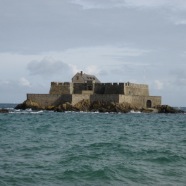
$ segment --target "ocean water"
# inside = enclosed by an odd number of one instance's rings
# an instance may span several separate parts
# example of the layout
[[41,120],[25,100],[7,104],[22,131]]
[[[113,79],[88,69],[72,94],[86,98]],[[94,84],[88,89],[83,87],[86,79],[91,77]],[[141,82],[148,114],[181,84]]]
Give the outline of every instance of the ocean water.
[[171,185],[186,186],[186,114],[154,114],[132,113],[125,114],[103,113],[81,113],[71,112],[61,113],[42,111],[35,112],[31,110],[24,111],[11,109],[15,105],[5,105],[1,104],[0,108],[9,108],[10,113],[6,114],[0,114],[0,186],[30,186],[34,185],[41,186],[53,186],[62,185],[77,186],[132,185],[162,185],[167,186]]

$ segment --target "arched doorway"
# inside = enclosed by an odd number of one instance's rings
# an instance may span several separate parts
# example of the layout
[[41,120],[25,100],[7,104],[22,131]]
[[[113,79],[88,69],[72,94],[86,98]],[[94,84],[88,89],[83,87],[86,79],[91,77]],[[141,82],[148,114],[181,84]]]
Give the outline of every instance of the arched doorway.
[[152,106],[152,101],[151,100],[147,100],[146,105],[147,108],[151,108]]

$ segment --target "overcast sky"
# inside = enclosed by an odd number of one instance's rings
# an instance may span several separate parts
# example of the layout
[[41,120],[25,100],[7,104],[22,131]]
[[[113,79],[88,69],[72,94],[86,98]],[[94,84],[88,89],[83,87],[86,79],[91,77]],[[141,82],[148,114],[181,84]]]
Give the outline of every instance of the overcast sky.
[[0,103],[16,103],[23,102],[26,98],[26,93],[49,93],[50,81],[71,81],[72,76],[78,71],[96,75],[103,82],[125,82],[144,83],[149,85],[151,95],[158,95],[162,96],[162,103],[174,106],[186,106],[186,0],[0,0]]

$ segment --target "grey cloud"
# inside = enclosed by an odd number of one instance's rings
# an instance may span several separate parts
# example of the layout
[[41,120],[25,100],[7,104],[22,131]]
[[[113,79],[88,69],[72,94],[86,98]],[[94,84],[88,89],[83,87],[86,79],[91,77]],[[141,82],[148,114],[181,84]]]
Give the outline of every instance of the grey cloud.
[[183,66],[183,69],[180,69],[178,68],[171,71],[170,72],[171,81],[173,82],[170,82],[176,86],[180,86],[184,88],[186,85],[186,73],[185,69],[186,67],[184,68]]
[[72,71],[71,67],[67,64],[61,61],[57,61],[49,59],[44,59],[40,61],[32,61],[28,64],[27,68],[29,71],[31,75],[49,76],[53,76],[57,74],[67,73],[66,74],[73,72]]
[[176,8],[181,9],[185,9],[186,7],[186,2],[183,0],[145,0],[100,0],[93,0],[95,1],[89,0],[72,0],[73,3],[81,5],[84,9],[101,9],[117,7],[140,7],[149,8],[164,7],[164,6],[168,8],[176,10],[174,9]]
[[[0,21],[1,25],[0,36],[0,52],[7,52],[32,53],[37,53],[51,51],[60,51],[68,48],[107,45],[123,45],[129,43],[134,47],[141,48],[149,48],[166,47],[168,46],[174,48],[181,46],[185,46],[186,39],[184,37],[185,33],[180,29],[179,34],[175,35],[178,31],[175,25],[173,25],[167,21],[167,15],[165,10],[151,10],[131,9],[124,7],[100,10],[99,9],[83,11],[77,4],[80,0],[74,4],[68,0],[60,1],[55,0],[53,1],[48,0],[44,1],[40,0],[35,0],[29,1],[27,0],[13,1],[8,0],[2,4],[0,0]],[[115,4],[114,0],[102,1],[90,1],[86,0],[82,3],[92,3],[104,6]],[[117,0],[116,4],[121,4],[122,0]]]

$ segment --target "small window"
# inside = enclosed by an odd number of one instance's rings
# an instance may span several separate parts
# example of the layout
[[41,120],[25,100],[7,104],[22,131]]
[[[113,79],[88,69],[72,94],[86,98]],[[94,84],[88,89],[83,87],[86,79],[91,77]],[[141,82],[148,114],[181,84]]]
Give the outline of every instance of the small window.
[[77,75],[76,80],[79,80],[79,76],[78,77]]

